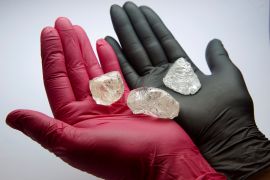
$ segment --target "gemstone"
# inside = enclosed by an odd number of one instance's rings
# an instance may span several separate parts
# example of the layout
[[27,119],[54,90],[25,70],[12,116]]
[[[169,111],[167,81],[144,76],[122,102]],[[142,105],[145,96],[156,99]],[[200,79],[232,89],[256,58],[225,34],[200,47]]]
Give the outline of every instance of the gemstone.
[[163,79],[163,83],[169,88],[175,91],[184,95],[191,95],[197,93],[200,88],[201,88],[201,84],[197,76],[192,68],[190,63],[184,58],[180,57],[182,58],[177,59],[172,66],[171,66],[166,75]]
[[123,81],[119,72],[117,71],[113,71],[102,75],[98,77],[96,77],[89,81],[90,86],[90,90],[93,98],[96,102],[98,104],[107,106],[112,104],[117,101],[122,97],[124,90],[124,86]]
[[174,99],[170,94],[165,91],[158,88],[148,87],[141,87],[130,91],[130,93],[127,100],[127,104],[128,106],[134,114],[144,114],[160,118],[166,118],[173,119],[173,118],[178,116],[180,108],[179,102]]

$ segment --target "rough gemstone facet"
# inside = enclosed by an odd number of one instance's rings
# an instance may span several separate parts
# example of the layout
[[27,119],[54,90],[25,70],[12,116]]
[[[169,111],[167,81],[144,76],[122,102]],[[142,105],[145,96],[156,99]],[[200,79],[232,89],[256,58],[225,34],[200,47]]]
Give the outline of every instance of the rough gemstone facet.
[[181,57],[182,58],[177,59],[172,66],[171,66],[166,75],[163,79],[163,83],[169,88],[175,91],[184,95],[187,95],[194,94],[201,88],[201,84],[197,76],[193,70],[190,63],[185,59]]
[[90,85],[90,90],[93,98],[96,102],[97,104],[104,105],[110,105],[115,102],[119,100],[122,96],[124,91],[124,86],[123,81],[119,72],[117,71],[113,71],[102,75],[98,77],[93,78],[89,83]]
[[127,104],[128,106],[134,114],[144,114],[156,117],[163,118],[168,118],[172,119],[177,116],[178,116],[180,108],[179,104],[170,94],[163,90],[156,88],[151,87],[147,88],[146,87],[142,87],[132,90],[130,93],[127,100]]

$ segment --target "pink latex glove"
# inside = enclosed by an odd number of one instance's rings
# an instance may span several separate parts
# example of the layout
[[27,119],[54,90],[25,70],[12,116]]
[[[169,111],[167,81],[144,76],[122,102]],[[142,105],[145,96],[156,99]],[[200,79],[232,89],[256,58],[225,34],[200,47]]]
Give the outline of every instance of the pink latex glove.
[[221,175],[217,173],[210,167],[184,130],[172,120],[166,119],[159,119],[143,115],[133,115],[126,105],[126,98],[130,90],[125,83],[125,94],[119,101],[110,106],[97,105],[91,97],[89,87],[89,80],[95,77],[111,71],[121,71],[113,49],[103,40],[98,40],[97,49],[102,67],[99,65],[86,34],[81,27],[72,25],[67,18],[58,18],[54,27],[46,27],[41,34],[41,40],[42,62],[44,82],[47,94],[55,119],[38,112],[29,110],[16,110],[10,113],[7,118],[7,124],[25,134],[72,166],[102,178],[109,179],[126,179],[130,180],[153,179],[167,180],[186,179],[226,179]]

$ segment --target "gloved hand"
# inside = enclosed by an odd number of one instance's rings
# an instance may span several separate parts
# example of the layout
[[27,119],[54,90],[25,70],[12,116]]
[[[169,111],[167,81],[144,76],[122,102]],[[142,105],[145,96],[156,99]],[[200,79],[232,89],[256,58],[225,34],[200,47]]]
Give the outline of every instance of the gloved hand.
[[173,120],[165,119],[159,119],[143,115],[133,115],[126,105],[126,97],[129,91],[125,83],[125,94],[120,100],[110,106],[97,105],[92,98],[89,91],[89,79],[114,70],[121,72],[117,59],[111,47],[103,40],[97,41],[97,49],[102,67],[100,67],[86,35],[82,28],[72,25],[67,18],[59,18],[55,24],[55,28],[47,27],[42,31],[41,39],[42,62],[44,82],[48,97],[55,119],[38,112],[27,110],[15,110],[8,115],[7,122],[10,126],[22,132],[34,140],[72,166],[105,179],[126,179],[130,180],[149,179],[172,180],[179,179],[226,179],[211,168],[201,155],[199,151],[185,132]]
[[[220,40],[215,39],[209,42],[206,51],[206,60],[213,75],[206,75],[197,68],[155,12],[148,7],[144,6],[138,8],[133,2],[126,2],[123,8],[114,4],[111,8],[111,17],[114,28],[122,47],[122,49],[116,40],[109,36],[105,38],[113,48],[117,56],[124,76],[128,84],[131,89],[143,86],[150,87],[158,87],[170,93],[179,102],[181,107],[179,116],[175,119],[186,131],[191,137],[199,148],[210,164],[217,170],[226,174],[229,178],[236,179],[244,179],[254,173],[270,165],[270,145],[268,140],[257,128],[254,119],[253,103],[248,91],[241,73],[237,67],[232,63]],[[203,87],[194,95],[188,96],[182,95],[166,87],[161,81],[174,61],[182,56],[190,62]]]

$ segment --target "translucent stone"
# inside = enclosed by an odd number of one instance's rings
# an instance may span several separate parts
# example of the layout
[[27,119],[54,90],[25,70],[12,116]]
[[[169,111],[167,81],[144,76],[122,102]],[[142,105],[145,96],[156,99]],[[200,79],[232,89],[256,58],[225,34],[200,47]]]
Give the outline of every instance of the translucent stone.
[[124,86],[123,81],[119,72],[115,71],[113,71],[108,73],[107,73],[95,78],[94,78],[89,82],[90,86],[90,90],[93,98],[96,102],[97,104],[104,105],[110,105],[117,101],[122,97],[124,90]]
[[173,65],[171,66],[166,75],[163,79],[163,83],[169,88],[175,91],[184,95],[187,95],[194,94],[201,88],[201,84],[197,76],[193,70],[190,63],[185,59],[181,57],[182,58],[177,59]]
[[130,93],[127,100],[127,104],[128,106],[134,114],[144,114],[156,117],[173,119],[174,117],[178,116],[180,108],[179,104],[170,94],[163,90],[156,88],[151,87],[147,88],[146,87],[142,87],[132,90]]

